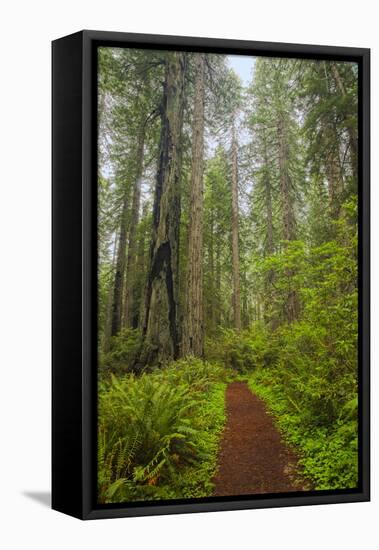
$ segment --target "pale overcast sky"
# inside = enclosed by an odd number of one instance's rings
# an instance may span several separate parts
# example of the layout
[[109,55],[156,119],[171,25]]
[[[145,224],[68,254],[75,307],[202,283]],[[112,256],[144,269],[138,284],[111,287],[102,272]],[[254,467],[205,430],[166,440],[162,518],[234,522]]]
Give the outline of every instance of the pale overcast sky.
[[255,63],[255,58],[250,56],[239,56],[231,55],[227,56],[229,65],[238,75],[241,79],[244,86],[247,86],[251,82],[252,78],[252,73]]

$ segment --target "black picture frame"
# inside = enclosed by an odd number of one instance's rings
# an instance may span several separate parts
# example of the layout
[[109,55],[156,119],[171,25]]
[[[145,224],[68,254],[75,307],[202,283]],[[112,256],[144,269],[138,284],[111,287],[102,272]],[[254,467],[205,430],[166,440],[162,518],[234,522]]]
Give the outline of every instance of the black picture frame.
[[[370,49],[275,43],[218,39],[137,34],[85,30],[52,42],[52,141],[53,225],[52,276],[53,280],[52,305],[52,508],[81,519],[90,519],[290,506],[367,501],[370,497],[370,258]],[[96,187],[97,161],[96,48],[101,45],[156,49],[168,49],[222,53],[355,61],[359,66],[359,444],[359,488],[352,490],[299,492],[288,494],[213,498],[197,500],[148,502],[114,505],[96,505],[96,269]]]

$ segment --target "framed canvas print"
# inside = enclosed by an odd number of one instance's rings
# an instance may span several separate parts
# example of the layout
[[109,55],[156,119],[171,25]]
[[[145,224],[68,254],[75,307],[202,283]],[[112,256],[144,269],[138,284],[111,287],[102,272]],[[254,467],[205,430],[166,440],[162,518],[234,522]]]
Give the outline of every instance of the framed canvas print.
[[364,49],[84,31],[53,41],[53,508],[83,519],[361,501],[369,500],[369,50]]

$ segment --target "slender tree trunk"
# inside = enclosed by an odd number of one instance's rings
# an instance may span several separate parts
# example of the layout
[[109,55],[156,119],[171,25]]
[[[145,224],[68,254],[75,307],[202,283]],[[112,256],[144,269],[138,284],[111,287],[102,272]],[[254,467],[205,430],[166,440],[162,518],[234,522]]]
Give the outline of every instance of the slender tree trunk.
[[[356,182],[358,178],[358,143],[357,130],[350,125],[346,129],[349,136],[351,166],[352,172]],[[346,90],[342,79],[337,67],[336,63],[332,63],[331,66],[333,76],[337,86],[342,96],[345,97],[346,95]]]
[[[328,190],[329,206],[331,214],[334,219],[338,218],[340,209],[340,204],[343,187],[343,173],[340,161],[339,144],[339,140],[335,120],[331,120],[322,122],[322,131],[327,144],[327,150],[324,156],[325,175],[327,180]],[[334,79],[337,88],[343,96],[345,91],[334,63],[330,64],[324,63],[324,68],[326,77],[326,92],[330,97],[334,92],[330,86],[330,80]],[[328,73],[331,65],[331,79],[328,78]]]
[[188,260],[186,314],[184,326],[182,346],[184,355],[189,354],[202,357],[204,353],[203,296],[203,179],[204,133],[204,80],[205,54],[195,54],[195,65],[196,69],[193,126],[192,160],[190,202],[189,251]]
[[271,181],[268,172],[265,176],[265,202],[267,225],[267,233],[266,252],[268,256],[272,255],[274,251],[273,226],[272,204],[272,200]]
[[146,317],[143,331],[144,339],[139,366],[146,364],[161,364],[178,356],[177,310],[180,204],[179,172],[181,156],[181,137],[183,121],[184,81],[186,62],[185,54],[178,52],[167,54],[166,68],[161,116],[161,129],[159,163],[157,177],[153,211],[152,240],[146,298]]
[[[274,253],[274,238],[273,223],[272,200],[272,188],[268,162],[269,162],[268,156],[266,138],[264,141],[264,158],[265,166],[264,181],[265,199],[266,221],[266,232],[265,255],[271,257]],[[270,311],[273,300],[273,285],[275,277],[274,270],[271,269],[266,272],[264,286],[264,291],[265,295],[263,300],[264,314],[265,323],[270,323],[271,327],[274,328],[275,322]]]
[[[295,219],[292,199],[290,189],[291,184],[289,174],[289,156],[287,138],[285,125],[283,119],[279,117],[278,125],[279,155],[280,186],[282,209],[283,236],[286,241],[290,241],[295,239]],[[294,274],[293,269],[287,269],[287,277],[289,284],[289,288],[286,303],[286,314],[287,320],[290,324],[297,318],[299,310],[299,302],[297,293],[295,289],[291,287]]]
[[288,147],[285,126],[282,118],[280,118],[278,122],[279,154],[280,185],[282,208],[283,235],[285,240],[289,241],[294,239],[295,235],[295,221],[292,200],[291,202],[290,183],[288,161]]
[[[265,256],[272,256],[274,252],[273,225],[272,204],[272,193],[270,176],[268,172],[265,175],[265,198],[266,220],[267,227]],[[272,305],[273,295],[273,287],[275,276],[273,269],[270,269],[266,272],[264,284],[265,291],[264,304],[264,317],[266,322],[271,323],[273,320],[270,311]]]
[[247,284],[248,286],[247,275],[245,268],[242,272],[241,282],[242,282],[242,321],[241,323],[243,328],[248,327],[249,325],[249,320],[248,301],[248,297]]
[[211,333],[215,330],[216,322],[216,301],[215,278],[214,243],[214,213],[212,209],[210,216],[211,216],[210,223],[209,248],[208,246],[209,266],[209,290],[210,294],[209,307],[209,315]]
[[329,137],[331,145],[329,152],[326,158],[325,168],[328,185],[328,189],[329,205],[333,218],[338,218],[340,209],[342,190],[343,192],[342,175],[340,167],[340,162],[338,149],[337,136],[334,128],[329,128],[324,130]]
[[270,175],[268,162],[269,164],[266,142],[265,140],[264,158],[265,166],[264,182],[265,194],[266,225],[266,255],[271,256],[274,252],[274,238],[273,223],[272,200],[272,188]]
[[[138,266],[138,271],[140,280],[138,282],[138,322],[137,326],[142,330],[145,317],[145,301],[146,273],[147,269],[146,254],[145,250],[146,246],[146,239],[147,237],[144,225],[140,230],[138,246],[137,262]],[[145,203],[143,207],[142,216],[142,222],[146,219],[147,215],[147,203]]]
[[141,188],[141,180],[143,169],[145,133],[145,118],[141,123],[138,138],[136,156],[136,165],[130,221],[129,240],[126,271],[124,317],[124,325],[130,327],[136,328],[136,318],[135,303],[136,281],[137,242],[137,234],[139,219]]
[[215,301],[217,305],[217,308],[215,312],[215,321],[217,327],[221,324],[221,313],[222,309],[221,304],[221,239],[219,234],[216,243],[216,297]]
[[238,186],[238,175],[237,152],[238,145],[236,135],[235,122],[234,120],[232,132],[233,132],[232,139],[232,261],[233,283],[233,304],[234,326],[238,332],[241,328],[241,309],[240,286],[239,250],[239,233]]
[[127,191],[125,191],[122,207],[119,238],[116,265],[113,296],[112,311],[112,316],[111,335],[113,336],[120,332],[122,316],[122,295],[125,267],[125,256],[127,239],[128,221],[128,204],[129,204]]
[[112,258],[112,280],[109,287],[107,299],[106,314],[105,327],[104,334],[103,351],[108,352],[110,348],[110,340],[112,333],[112,301],[114,289],[114,282],[113,280],[114,276],[113,271],[115,268],[115,264],[118,236],[116,232],[114,242]]

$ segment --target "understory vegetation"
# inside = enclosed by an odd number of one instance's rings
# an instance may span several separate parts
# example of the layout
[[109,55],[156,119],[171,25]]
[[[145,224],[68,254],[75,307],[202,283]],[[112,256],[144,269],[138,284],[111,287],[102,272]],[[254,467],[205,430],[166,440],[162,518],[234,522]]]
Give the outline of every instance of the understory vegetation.
[[203,362],[194,358],[175,361],[165,368],[138,376],[128,374],[121,378],[110,375],[109,379],[100,383],[99,394],[98,490],[100,503],[156,499],[193,498],[211,495],[213,489],[212,478],[215,472],[219,437],[225,422],[225,387],[229,376],[226,369],[216,363]]
[[357,401],[355,397],[345,402],[333,422],[316,422],[310,416],[310,411],[323,401],[318,390],[308,391],[306,396],[299,390],[302,386],[301,375],[290,380],[278,368],[268,372],[260,372],[252,375],[249,381],[249,387],[261,398],[265,401],[275,418],[284,438],[297,452],[300,458],[299,462],[300,468],[299,473],[307,478],[316,490],[350,489],[357,487],[358,477]]

